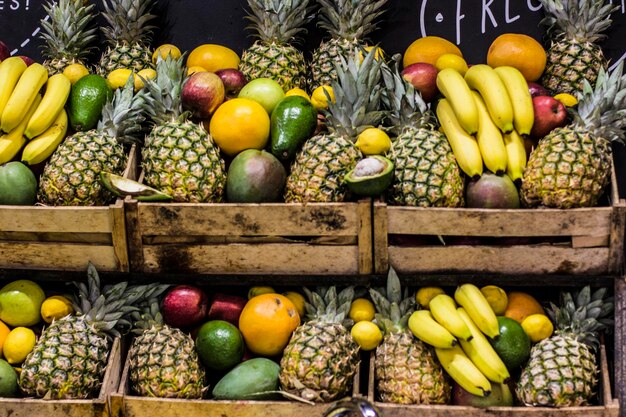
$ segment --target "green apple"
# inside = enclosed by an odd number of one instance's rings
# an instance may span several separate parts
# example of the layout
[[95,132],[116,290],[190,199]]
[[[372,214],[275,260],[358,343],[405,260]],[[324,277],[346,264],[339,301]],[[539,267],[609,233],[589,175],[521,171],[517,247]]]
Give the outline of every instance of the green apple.
[[0,320],[12,327],[22,326],[26,327],[34,325],[41,321],[40,309],[43,302],[46,297],[42,288],[35,282],[28,280],[16,280],[6,285],[0,289]]
[[238,95],[239,98],[247,98],[256,101],[264,107],[268,114],[271,114],[276,105],[286,96],[282,88],[278,82],[270,78],[257,78],[247,83],[240,91]]

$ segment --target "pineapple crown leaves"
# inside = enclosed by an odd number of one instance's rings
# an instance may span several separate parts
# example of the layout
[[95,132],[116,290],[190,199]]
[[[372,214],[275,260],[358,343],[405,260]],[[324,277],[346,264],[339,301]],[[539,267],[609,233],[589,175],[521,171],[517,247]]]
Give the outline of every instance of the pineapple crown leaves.
[[83,0],[58,0],[49,2],[43,6],[45,11],[49,18],[42,19],[40,23],[42,30],[40,37],[46,44],[42,46],[43,55],[50,59],[57,59],[61,58],[83,60],[97,47],[93,44],[97,38],[97,28],[92,24],[97,13],[93,11],[95,6]]
[[260,39],[269,42],[276,42],[280,44],[292,43],[299,40],[298,36],[307,32],[304,27],[313,17],[313,5],[310,0],[247,0],[251,13],[245,18],[252,23],[245,28],[247,29],[254,30]]
[[415,302],[415,297],[409,295],[407,287],[403,292],[399,278],[393,267],[390,267],[387,278],[386,289],[376,289],[370,288],[369,293],[375,306],[377,312],[375,316],[378,323],[385,333],[397,332],[402,331],[407,328],[409,318],[414,310]]
[[355,291],[353,286],[346,287],[338,293],[335,286],[329,287],[319,287],[316,291],[312,291],[305,287],[303,289],[308,301],[304,303],[308,319],[313,320],[320,320],[324,322],[335,323],[341,323],[348,328],[351,324],[351,320],[348,317],[351,304],[354,298]]
[[332,37],[337,38],[365,40],[366,36],[376,30],[378,26],[376,19],[385,12],[384,7],[388,0],[374,0],[370,1],[358,0],[317,0],[320,6],[320,19],[317,25],[322,29],[327,30]]
[[604,0],[540,0],[546,15],[540,23],[548,27],[547,33],[550,38],[555,39],[565,38],[575,40],[581,42],[596,42],[606,37],[601,33],[610,27],[611,23],[610,14],[616,11],[620,6]]
[[140,334],[154,326],[162,326],[164,323],[163,317],[160,310],[160,304],[158,298],[151,298],[139,305],[137,310],[132,311],[130,315],[133,323],[132,333]]
[[160,125],[175,119],[179,120],[186,119],[190,113],[184,111],[182,107],[182,90],[184,85],[188,78],[185,71],[184,60],[184,55],[176,59],[169,55],[164,59],[158,59],[156,66],[156,70],[157,76],[153,79],[145,79],[143,91],[146,91],[146,112],[154,124]]
[[144,132],[142,124],[145,120],[144,110],[146,100],[145,93],[141,90],[135,94],[134,89],[134,76],[130,76],[123,87],[116,90],[111,100],[104,105],[101,118],[96,129],[112,137],[116,137],[121,143],[135,143],[140,141]]
[[102,0],[104,10],[103,14],[110,27],[101,27],[105,36],[111,44],[122,43],[133,44],[137,43],[142,44],[150,44],[152,33],[156,26],[147,24],[157,16],[150,13],[156,3],[155,0]]

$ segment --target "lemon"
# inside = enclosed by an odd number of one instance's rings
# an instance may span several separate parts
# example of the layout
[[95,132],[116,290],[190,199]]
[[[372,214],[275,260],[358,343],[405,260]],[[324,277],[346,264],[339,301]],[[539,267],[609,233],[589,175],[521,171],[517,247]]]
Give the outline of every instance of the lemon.
[[445,294],[445,292],[442,288],[438,287],[430,286],[426,286],[428,287],[423,287],[419,288],[416,294],[416,300],[419,305],[424,309],[429,309],[429,304],[431,299],[440,294]]
[[146,68],[144,69],[143,69],[138,72],[136,77],[134,77],[134,87],[135,91],[137,91],[144,87],[144,79],[147,80],[156,78],[157,74],[155,70],[150,68]]
[[128,79],[133,73],[132,69],[124,68],[121,68],[111,71],[107,77],[107,80],[110,86],[114,90],[123,87],[126,83]]
[[249,300],[250,299],[256,296],[263,294],[270,293],[274,293],[276,292],[273,287],[269,286],[254,286],[249,289],[247,296]]
[[3,348],[3,354],[8,363],[14,365],[22,363],[26,357],[34,348],[36,341],[36,335],[32,329],[25,327],[16,327],[6,337]]
[[305,305],[306,301],[303,295],[297,292],[293,291],[288,291],[281,294],[283,295],[292,301],[301,318],[304,318],[306,311]]
[[440,71],[444,69],[449,68],[453,69],[460,73],[461,75],[465,75],[468,69],[468,65],[464,58],[455,54],[451,53],[446,53],[439,56],[435,62],[435,67]]
[[488,285],[481,288],[481,291],[487,300],[492,309],[496,315],[504,315],[508,305],[508,297],[505,291],[501,288],[497,286],[493,285]]
[[50,323],[54,320],[59,319],[68,315],[72,314],[74,311],[71,301],[67,298],[63,296],[59,295],[55,295],[45,299],[41,306],[41,315],[43,319],[46,323]]
[[330,101],[334,103],[335,99],[334,93],[332,87],[323,85],[318,87],[314,90],[311,95],[311,102],[318,111],[324,109],[328,109],[328,97],[330,97]]
[[89,70],[83,65],[78,63],[68,65],[63,71],[63,74],[69,79],[72,85],[81,78],[89,74]]
[[391,141],[386,132],[378,128],[367,128],[357,136],[357,140],[354,145],[365,155],[383,155],[390,149]]
[[285,92],[285,96],[300,96],[305,98],[310,101],[311,99],[307,92],[301,88],[295,87]]
[[175,59],[181,58],[181,52],[179,48],[174,45],[170,44],[162,44],[155,49],[152,56],[152,61],[155,65],[159,57],[165,59],[168,55]]
[[351,334],[354,340],[360,347],[363,351],[370,351],[376,348],[381,343],[383,336],[379,327],[371,321],[359,321],[351,328]]
[[578,103],[578,99],[574,96],[568,93],[559,93],[554,96],[555,99],[559,101],[566,107],[573,107],[577,105]]
[[199,66],[192,66],[187,68],[187,75],[189,76],[195,73],[200,72],[204,72],[206,71],[203,67]]
[[551,321],[546,315],[542,314],[532,314],[525,318],[521,323],[523,329],[533,343],[538,342],[551,336],[554,330],[553,325]]
[[365,48],[366,54],[363,54],[360,50],[359,53],[361,63],[365,59],[365,55],[370,53],[373,48],[375,48],[375,54],[374,59],[377,60],[381,59],[385,60],[385,54],[381,47],[375,46],[366,46]]
[[366,321],[370,321],[374,319],[375,312],[375,308],[373,303],[369,300],[365,298],[357,298],[352,301],[351,306],[349,312],[349,317],[355,322]]

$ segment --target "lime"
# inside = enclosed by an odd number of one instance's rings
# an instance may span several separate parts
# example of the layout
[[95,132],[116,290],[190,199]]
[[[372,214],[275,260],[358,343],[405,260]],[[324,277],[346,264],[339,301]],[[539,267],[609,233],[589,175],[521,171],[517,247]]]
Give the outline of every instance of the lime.
[[25,327],[16,327],[6,337],[3,348],[3,353],[7,362],[12,365],[21,364],[33,349],[36,342],[36,335],[32,329]]
[[522,327],[520,323],[510,318],[502,316],[497,317],[500,329],[500,335],[490,341],[495,350],[510,371],[516,370],[526,362],[530,355],[531,341]]
[[543,314],[532,314],[527,317],[521,322],[521,325],[533,344],[549,337],[553,334],[554,327],[549,317]]
[[351,332],[352,337],[362,350],[367,351],[373,350],[381,343],[383,336],[379,327],[374,323],[370,321],[360,321],[352,327]]
[[69,99],[68,113],[71,127],[76,131],[86,131],[94,128],[97,124],[101,116],[102,110],[106,102],[112,98],[112,90],[105,78],[96,74],[90,74],[79,79],[72,87]]
[[238,328],[231,323],[221,320],[212,320],[203,324],[199,330],[195,340],[196,348],[202,363],[209,369],[221,371],[227,370],[241,362],[244,352],[244,340],[242,335]]
[[366,321],[370,321],[374,319],[375,312],[375,308],[373,303],[369,299],[363,298],[357,298],[352,301],[351,306],[349,312],[349,317],[355,322]]
[[18,393],[18,382],[17,373],[15,370],[7,361],[0,359],[0,397],[16,397]]
[[391,148],[391,141],[386,132],[378,128],[367,128],[358,135],[355,145],[364,155],[383,155]]

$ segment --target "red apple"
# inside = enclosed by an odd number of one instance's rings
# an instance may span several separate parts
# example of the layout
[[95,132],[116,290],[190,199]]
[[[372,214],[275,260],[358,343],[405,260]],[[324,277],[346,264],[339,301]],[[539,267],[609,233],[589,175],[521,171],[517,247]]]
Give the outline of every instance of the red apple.
[[216,293],[214,296],[209,309],[207,318],[210,320],[222,320],[227,321],[236,326],[238,326],[239,317],[247,301],[246,299],[240,296],[231,295],[220,293]]
[[36,61],[31,58],[23,55],[19,55],[20,58],[25,62],[28,67]]
[[540,138],[546,135],[553,129],[566,125],[568,116],[566,108],[563,103],[551,96],[542,95],[533,98],[534,118],[534,123],[530,135],[536,138]]
[[181,328],[191,328],[202,321],[206,319],[208,307],[208,297],[204,291],[196,286],[188,285],[179,285],[170,289],[163,299],[161,309],[163,317],[165,323],[171,326]]
[[226,96],[236,96],[242,88],[246,85],[248,81],[245,75],[240,71],[236,69],[232,68],[227,68],[216,71],[215,74],[219,76],[223,83],[225,88]]
[[225,96],[225,87],[220,77],[214,73],[205,71],[195,73],[187,80],[183,88],[181,97],[183,108],[192,112],[193,116],[200,119],[205,119],[210,117],[219,105],[223,103]]
[[542,96],[546,96],[550,95],[548,90],[540,84],[535,82],[528,82],[528,86],[531,97]]
[[10,52],[9,48],[4,42],[0,41],[0,62],[10,57]]
[[420,92],[424,101],[428,102],[434,99],[438,92],[436,81],[438,71],[436,67],[430,63],[418,62],[409,65],[402,70],[401,75],[406,81],[412,84],[414,88]]

